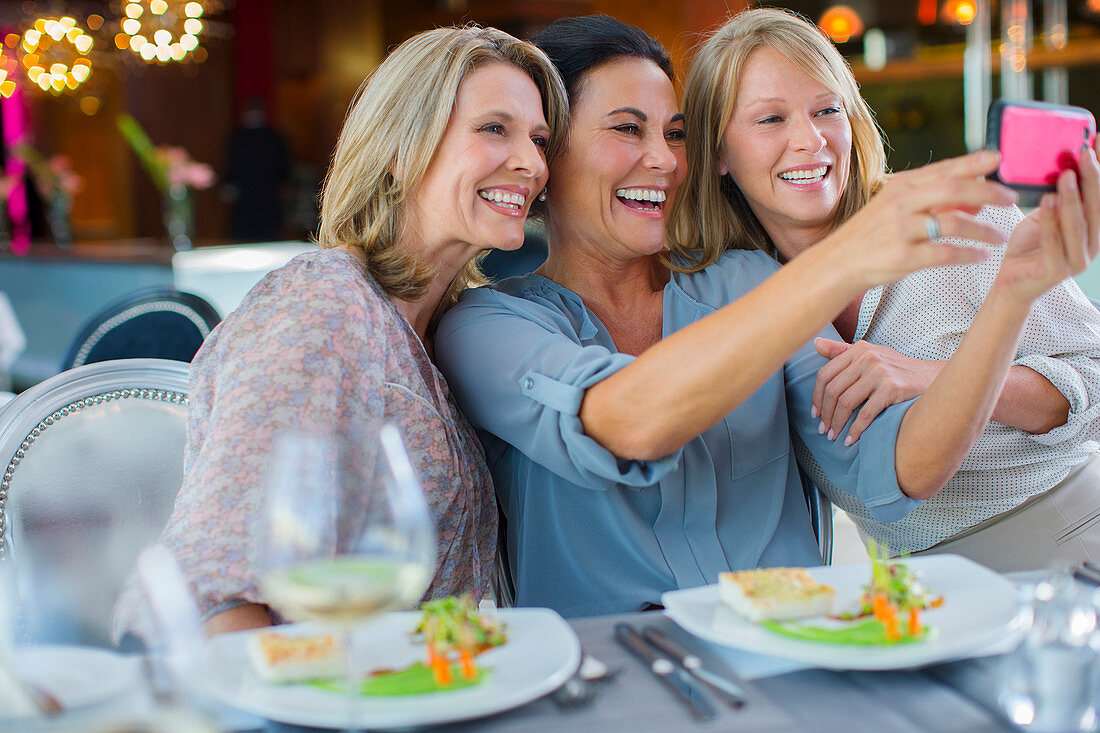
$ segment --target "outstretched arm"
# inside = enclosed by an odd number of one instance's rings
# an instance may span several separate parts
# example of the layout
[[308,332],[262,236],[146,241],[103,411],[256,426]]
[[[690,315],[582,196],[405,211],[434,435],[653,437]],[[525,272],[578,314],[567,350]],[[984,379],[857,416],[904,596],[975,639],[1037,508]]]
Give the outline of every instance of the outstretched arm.
[[952,264],[971,263],[985,259],[985,251],[930,243],[926,225],[929,215],[935,215],[943,236],[954,236],[988,242],[1003,242],[1004,234],[961,211],[1014,203],[1015,195],[1004,187],[980,178],[996,168],[1000,156],[984,150],[893,177],[880,194],[830,236],[792,261],[743,297],[657,343],[624,368],[587,389],[579,412],[585,433],[622,459],[648,460],[670,454],[742,403],[802,345],[815,335],[848,302],[871,287],[892,282],[915,270]]

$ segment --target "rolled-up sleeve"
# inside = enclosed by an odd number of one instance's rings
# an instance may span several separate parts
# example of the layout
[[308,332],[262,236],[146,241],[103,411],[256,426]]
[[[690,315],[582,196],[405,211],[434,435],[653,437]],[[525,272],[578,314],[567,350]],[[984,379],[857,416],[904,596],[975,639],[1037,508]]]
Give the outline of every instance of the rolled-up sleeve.
[[[810,411],[817,370],[828,361],[818,354],[811,341],[797,352],[785,365],[785,375],[789,418],[793,432],[806,450],[799,453],[807,473],[834,503],[844,504],[831,494],[837,491],[850,495],[863,503],[876,521],[891,522],[903,518],[923,503],[904,494],[898,484],[895,461],[897,436],[904,415],[915,400],[891,406],[878,415],[853,446],[847,446],[839,439],[831,441],[818,432],[819,419],[811,417]],[[840,340],[830,325],[818,335],[823,338]],[[854,413],[847,428],[855,418]]]
[[1039,373],[1064,395],[1069,404],[1068,418],[1066,423],[1044,434],[1030,434],[1031,439],[1043,445],[1055,445],[1100,440],[1100,313],[1072,281],[1064,281],[1043,296],[1035,303],[1024,329],[1015,365],[1027,367]]
[[578,334],[569,332],[568,319],[548,306],[485,288],[467,292],[461,302],[444,316],[435,337],[435,358],[462,410],[475,426],[501,439],[553,473],[576,485],[601,490],[615,486],[642,487],[654,484],[678,465],[680,452],[652,461],[623,460],[617,457],[585,433],[579,414],[586,389],[628,365],[634,358],[598,345],[584,344]]

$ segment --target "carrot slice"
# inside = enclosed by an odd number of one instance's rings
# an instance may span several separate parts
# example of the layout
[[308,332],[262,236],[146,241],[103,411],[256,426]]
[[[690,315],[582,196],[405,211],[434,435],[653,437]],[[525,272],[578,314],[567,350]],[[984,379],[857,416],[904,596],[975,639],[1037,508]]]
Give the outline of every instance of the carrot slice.
[[477,676],[477,671],[474,659],[474,654],[468,650],[464,650],[460,652],[460,660],[463,677],[467,680],[474,680]]
[[911,636],[916,637],[921,635],[923,631],[923,628],[920,621],[920,609],[915,607],[909,610],[908,632]]

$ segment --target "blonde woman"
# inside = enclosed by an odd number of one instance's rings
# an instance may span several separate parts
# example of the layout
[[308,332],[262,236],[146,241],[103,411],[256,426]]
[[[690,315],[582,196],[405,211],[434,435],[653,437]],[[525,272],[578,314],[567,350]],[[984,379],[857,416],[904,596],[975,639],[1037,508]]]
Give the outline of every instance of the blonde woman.
[[[1100,247],[1100,171],[1092,151],[1083,154],[1080,174],[1064,173],[1039,210],[1025,220],[1015,206],[983,208],[976,222],[1000,231],[1008,243],[983,262],[917,272],[884,287],[860,287],[831,317],[837,332],[816,341],[817,351],[835,360],[818,371],[811,410],[826,438],[852,445],[885,407],[924,395],[909,413],[934,399],[964,410],[979,409],[992,418],[945,487],[906,517],[883,523],[863,501],[834,487],[807,450],[800,457],[815,481],[854,517],[863,534],[888,543],[894,552],[956,551],[1000,570],[1036,569],[1057,561],[1100,560],[1100,465],[1093,459],[1100,434],[1100,316],[1068,276],[1082,271]],[[786,10],[760,9],[741,13],[708,38],[697,55],[684,91],[689,170],[674,218],[673,250],[701,269],[721,259],[723,251],[761,249],[798,270],[813,260],[820,278],[838,278],[850,264],[827,258],[828,244],[857,231],[857,211],[894,211],[900,229],[926,230],[928,238],[949,245],[974,244],[974,222],[957,209],[936,207],[912,211],[923,200],[918,185],[932,167],[887,177],[882,137],[846,63],[815,26]],[[932,429],[923,438],[945,451],[958,450],[959,443]],[[872,233],[879,247],[898,236],[895,228]]]
[[319,251],[302,255],[264,279],[209,337],[193,361],[183,486],[161,542],[172,552],[189,579],[211,633],[267,625],[276,620],[259,591],[249,552],[274,435],[286,430],[347,435],[382,417],[400,428],[422,483],[439,538],[440,558],[427,598],[467,592],[486,598],[496,558],[497,507],[481,447],[432,362],[431,327],[434,318],[462,288],[481,281],[476,257],[489,248],[516,249],[522,244],[524,218],[547,179],[547,159],[559,147],[566,124],[566,101],[560,80],[541,51],[493,28],[436,28],[398,46],[365,82],[345,121],[323,190]]

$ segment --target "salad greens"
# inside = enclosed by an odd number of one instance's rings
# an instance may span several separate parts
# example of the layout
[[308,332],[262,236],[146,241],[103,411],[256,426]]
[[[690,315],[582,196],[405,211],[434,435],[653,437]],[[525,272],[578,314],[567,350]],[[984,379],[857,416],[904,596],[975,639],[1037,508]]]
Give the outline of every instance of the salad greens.
[[490,648],[503,644],[507,640],[503,625],[487,615],[480,613],[471,596],[465,595],[459,598],[452,597],[426,602],[420,605],[424,615],[414,632],[422,637],[428,649],[428,666],[432,671],[437,683],[445,686],[453,683],[452,660],[456,656],[462,676],[466,681],[478,678],[478,670],[474,662],[474,657]]

